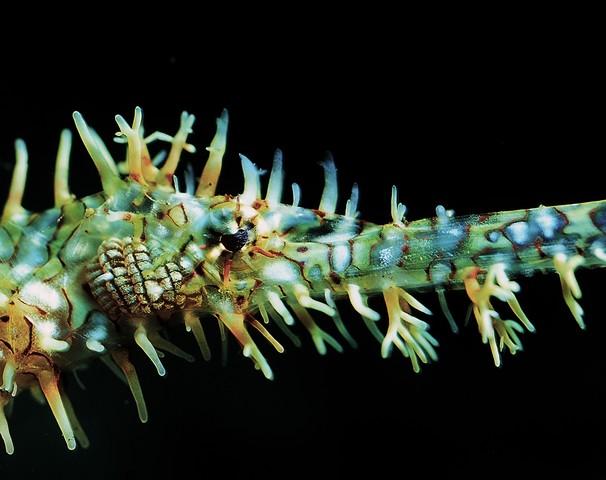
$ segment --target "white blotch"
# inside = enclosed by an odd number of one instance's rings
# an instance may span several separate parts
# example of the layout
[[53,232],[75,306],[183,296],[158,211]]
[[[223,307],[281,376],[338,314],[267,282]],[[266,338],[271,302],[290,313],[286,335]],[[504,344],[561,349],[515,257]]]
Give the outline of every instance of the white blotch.
[[147,230],[152,237],[156,239],[167,239],[171,238],[175,233],[169,229],[165,226],[159,223],[156,224],[148,225]]
[[208,215],[208,208],[207,204],[198,197],[193,197],[196,199],[192,201],[192,197],[188,195],[185,195],[182,201],[188,218],[191,223],[205,217]]
[[33,245],[37,247],[45,247],[48,242],[48,240],[45,235],[43,235],[37,232],[32,232],[31,230],[27,232],[27,242],[31,245]]
[[267,240],[266,249],[269,250],[279,251],[283,249],[285,244],[284,240],[281,239],[278,235],[274,235]]
[[23,302],[29,305],[37,306],[47,311],[55,311],[60,309],[65,306],[63,297],[56,289],[43,282],[36,280],[27,283],[21,290],[19,295]]
[[271,224],[268,222],[262,217],[260,217],[257,221],[256,225],[256,229],[257,235],[262,236],[269,235],[273,230]]
[[179,265],[183,271],[193,271],[194,267],[194,265],[191,259],[184,255],[179,258]]
[[39,334],[45,337],[54,338],[57,333],[57,328],[55,324],[51,321],[40,321],[35,323],[36,328]]
[[105,327],[100,325],[90,330],[87,335],[89,338],[97,341],[101,341],[106,339],[107,337],[107,331]]
[[605,262],[606,262],[606,253],[602,247],[594,247],[593,250],[593,254],[599,259]]
[[394,255],[394,253],[391,248],[384,248],[380,250],[379,250],[378,254],[380,265],[383,267],[389,266],[393,264],[394,264],[397,259]]
[[152,280],[148,280],[144,282],[145,288],[149,297],[152,302],[158,301],[164,292],[164,289],[160,286],[158,282]]
[[351,261],[350,249],[349,245],[339,244],[341,245],[335,245],[332,250],[332,265],[333,269],[337,272],[341,272],[345,270],[349,265]]
[[557,220],[553,214],[545,210],[541,210],[535,219],[536,222],[543,234],[546,239],[550,239],[554,236],[557,225]]
[[259,214],[258,210],[247,205],[240,205],[239,213],[242,218],[242,220],[247,220],[249,221],[253,219],[259,215]]
[[492,231],[488,233],[488,240],[493,243],[498,241],[501,236],[500,232],[496,231]]
[[273,283],[282,283],[294,281],[298,279],[298,274],[293,265],[289,261],[283,260],[284,261],[275,260],[263,268],[262,274],[265,279]]
[[25,263],[19,263],[12,268],[12,274],[15,279],[16,280],[20,280],[26,277],[32,272],[33,268],[33,267]]
[[70,349],[70,344],[63,340],[59,340],[54,337],[58,334],[58,330],[55,324],[51,321],[39,321],[34,323],[38,337],[38,341],[42,349],[43,349],[49,352],[64,352]]
[[525,222],[517,222],[512,224],[508,228],[508,232],[511,238],[515,243],[519,244],[523,244],[528,241],[529,233],[529,225]]
[[320,243],[335,243],[351,239],[354,235],[354,231],[336,231],[331,233],[313,238],[313,241]]
[[462,228],[458,227],[454,227],[456,228],[452,228],[447,231],[448,234],[456,237],[460,237],[463,235],[463,231]]
[[268,235],[274,231],[279,231],[282,220],[282,213],[273,211],[272,212],[268,212],[259,217],[257,221],[257,231],[258,235]]

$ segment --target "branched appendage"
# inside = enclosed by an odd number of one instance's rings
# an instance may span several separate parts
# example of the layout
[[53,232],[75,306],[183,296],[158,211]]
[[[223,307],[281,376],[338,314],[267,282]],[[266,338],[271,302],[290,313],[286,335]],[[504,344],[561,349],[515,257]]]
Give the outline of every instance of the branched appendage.
[[429,310],[403,289],[391,285],[383,290],[383,296],[387,309],[389,325],[381,346],[381,353],[384,359],[389,357],[393,344],[399,349],[405,357],[410,358],[414,371],[420,372],[419,360],[423,363],[428,363],[429,359],[437,362],[437,354],[434,347],[438,346],[438,341],[428,332],[429,324],[419,319],[411,314],[411,306],[426,314],[432,314]]
[[[8,304],[4,322],[0,323],[0,337],[2,341],[0,348],[0,372],[2,380],[0,387],[0,410],[11,403],[14,397],[23,391],[29,390],[47,402],[55,417],[69,449],[73,450],[76,446],[76,439],[83,446],[88,445],[88,440],[60,383],[61,371],[55,359],[69,353],[85,358],[86,354],[81,353],[85,347],[80,343],[85,329],[69,334],[70,309],[66,299],[52,283],[31,280],[12,296]],[[4,441],[7,452],[12,454],[13,448],[4,411],[0,413],[0,434]]]
[[[505,272],[505,265],[501,263],[491,265],[485,275],[484,281],[481,285],[478,279],[481,270],[476,267],[470,267],[461,272],[466,291],[473,305],[473,312],[476,319],[483,343],[489,343],[495,365],[500,367],[501,361],[499,352],[503,350],[506,345],[512,354],[523,349],[517,333],[523,333],[523,327],[516,320],[503,320],[493,307],[491,301],[491,297],[495,297],[502,301],[507,302],[513,312],[524,326],[530,331],[534,331],[534,327],[524,313],[515,295],[520,289],[518,284],[509,280]],[[500,340],[497,346],[497,335]]]
[[[398,201],[398,188],[392,187],[389,225],[378,225],[356,220],[359,191],[355,184],[342,216],[336,213],[338,202],[337,168],[329,155],[324,162],[324,189],[317,210],[298,207],[301,195],[299,185],[292,184],[292,204],[283,202],[284,176],[281,152],[277,150],[264,197],[259,167],[241,154],[244,189],[240,195],[216,195],[226,145],[228,114],[221,113],[197,187],[192,169],[185,171],[185,191],[181,191],[175,173],[184,151],[194,153],[197,149],[187,142],[195,117],[184,111],[174,137],[157,131],[145,137],[142,110],[137,106],[132,123],[117,115],[117,142],[126,144],[126,156],[116,163],[102,140],[77,111],[73,116],[77,130],[98,171],[104,191],[76,200],[68,185],[71,133],[63,130],[55,170],[55,208],[31,215],[22,205],[27,169],[27,152],[24,142],[17,139],[15,167],[8,198],[0,219],[0,434],[9,455],[14,449],[6,418],[16,395],[26,390],[51,408],[69,449],[89,442],[61,385],[61,373],[99,357],[130,388],[141,422],[147,422],[148,413],[138,375],[128,356],[132,348],[141,348],[160,376],[165,374],[162,351],[192,362],[193,358],[161,335],[169,322],[180,321],[193,334],[206,361],[212,356],[200,318],[218,320],[225,362],[228,331],[238,341],[244,355],[270,380],[274,374],[256,342],[260,335],[280,353],[285,350],[268,330],[274,323],[296,347],[302,343],[290,328],[304,327],[320,354],[344,348],[325,328],[327,319],[353,348],[357,345],[340,317],[335,299],[347,297],[381,347],[382,357],[388,357],[395,346],[419,372],[421,364],[437,359],[437,341],[429,332],[429,324],[416,315],[432,313],[410,293],[433,288],[453,331],[458,329],[446,302],[444,289],[466,287],[483,342],[489,344],[497,367],[504,347],[515,353],[522,349],[519,333],[534,330],[516,298],[520,286],[508,279],[503,262],[510,262],[515,271],[530,272],[554,268],[560,276],[564,300],[582,328],[581,292],[573,271],[580,265],[601,267],[606,261],[606,203],[602,202],[461,217],[439,205],[434,218],[410,222],[405,218],[406,207]],[[381,314],[368,304],[368,296],[381,293],[387,310],[387,329],[381,331]],[[518,320],[503,320],[492,306],[493,296],[507,303]],[[156,140],[170,143],[170,151],[151,157],[147,145]],[[489,268],[468,267],[470,261]]]

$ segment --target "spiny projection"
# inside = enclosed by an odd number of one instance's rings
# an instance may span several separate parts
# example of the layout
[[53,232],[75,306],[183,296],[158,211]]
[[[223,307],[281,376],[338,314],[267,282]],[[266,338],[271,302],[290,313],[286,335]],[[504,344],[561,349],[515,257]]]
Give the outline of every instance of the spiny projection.
[[[179,323],[193,334],[205,361],[212,356],[204,329],[217,321],[224,346],[229,332],[241,346],[243,355],[270,380],[274,375],[255,338],[263,337],[278,353],[286,350],[270,329],[299,347],[302,342],[293,330],[302,325],[320,354],[344,350],[336,336],[337,332],[352,348],[357,346],[337,308],[337,299],[347,299],[380,344],[380,354],[387,358],[396,347],[418,373],[421,364],[437,359],[438,342],[429,331],[430,310],[415,297],[417,291],[436,291],[440,307],[455,332],[458,328],[446,302],[446,290],[465,289],[483,342],[488,344],[497,367],[505,347],[513,354],[521,349],[520,333],[535,330],[516,297],[521,287],[511,277],[549,271],[559,274],[564,300],[580,327],[584,328],[580,286],[575,277],[576,268],[606,266],[606,201],[455,217],[452,211],[438,205],[434,218],[408,222],[395,185],[391,193],[391,222],[382,226],[358,219],[359,189],[354,184],[343,214],[336,214],[338,196],[337,171],[331,156],[324,161],[324,189],[317,210],[300,207],[300,186],[292,184],[292,201],[283,201],[284,179],[282,152],[276,151],[266,190],[262,190],[261,171],[244,155],[239,156],[245,181],[242,194],[216,194],[226,146],[228,115],[222,112],[197,185],[192,168],[185,169],[182,185],[175,175],[184,151],[195,155],[197,149],[187,141],[196,117],[184,111],[175,136],[157,132],[144,136],[142,111],[137,106],[131,125],[119,114],[115,119],[119,129],[114,141],[127,145],[124,159],[117,163],[101,138],[76,111],[73,116],[75,126],[99,174],[103,191],[78,199],[69,191],[69,166],[72,135],[68,129],[61,133],[54,178],[54,207],[36,214],[22,207],[28,167],[28,152],[22,139],[15,142],[16,162],[0,225],[0,430],[8,454],[15,451],[6,418],[16,397],[25,390],[50,406],[69,449],[90,444],[62,386],[62,375],[98,358],[129,385],[141,422],[149,418],[137,372],[129,357],[133,348],[142,350],[160,375],[166,374],[161,352],[169,352],[190,362],[194,358],[164,338],[165,329]],[[382,314],[368,305],[368,297],[377,295],[385,302],[386,326],[381,322]],[[506,303],[514,318],[502,317],[495,300]],[[151,157],[149,145],[162,142],[170,147]],[[331,335],[326,316],[334,323],[335,336]]]

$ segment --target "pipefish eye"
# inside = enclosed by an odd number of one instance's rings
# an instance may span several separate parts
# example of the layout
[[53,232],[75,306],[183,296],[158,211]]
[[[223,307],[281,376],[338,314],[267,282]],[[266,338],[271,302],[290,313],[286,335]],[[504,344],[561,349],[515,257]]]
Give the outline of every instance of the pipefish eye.
[[225,234],[221,236],[220,241],[223,246],[228,250],[234,253],[239,251],[248,243],[249,239],[249,228],[242,228],[231,234]]

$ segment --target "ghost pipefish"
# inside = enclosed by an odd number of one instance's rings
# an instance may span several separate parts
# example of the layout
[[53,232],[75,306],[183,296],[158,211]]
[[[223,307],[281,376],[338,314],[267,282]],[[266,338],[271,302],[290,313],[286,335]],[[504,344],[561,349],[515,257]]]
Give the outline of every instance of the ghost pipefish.
[[[482,341],[489,346],[495,365],[500,365],[503,349],[515,353],[521,348],[520,333],[535,330],[515,296],[521,287],[512,278],[553,271],[560,277],[563,299],[579,326],[584,329],[580,287],[575,277],[575,269],[606,266],[606,201],[601,201],[458,217],[439,205],[433,218],[408,222],[395,185],[391,193],[391,222],[382,226],[358,219],[358,187],[354,184],[343,214],[336,213],[338,193],[336,168],[330,156],[324,163],[324,189],[317,210],[299,206],[300,188],[293,183],[291,201],[283,201],[284,177],[281,152],[277,150],[266,187],[262,189],[261,170],[241,154],[244,189],[240,195],[216,194],[226,143],[228,116],[225,110],[217,120],[217,131],[208,149],[208,158],[197,183],[191,170],[186,170],[182,186],[175,175],[183,152],[196,153],[195,147],[187,142],[195,117],[184,111],[178,131],[172,136],[158,131],[144,137],[141,108],[136,108],[132,125],[118,114],[116,141],[126,144],[125,160],[117,163],[102,140],[77,111],[73,116],[77,130],[99,174],[103,191],[78,199],[70,192],[68,178],[72,133],[66,129],[61,134],[54,179],[54,207],[35,214],[22,207],[29,157],[24,141],[16,140],[16,162],[0,225],[0,432],[9,455],[14,449],[5,412],[24,389],[50,406],[69,449],[88,445],[88,439],[61,384],[62,374],[98,358],[128,383],[142,423],[148,416],[142,388],[128,352],[141,348],[161,376],[166,374],[159,350],[192,361],[192,357],[162,335],[169,325],[181,324],[193,334],[206,361],[212,356],[204,331],[216,318],[225,343],[227,330],[241,346],[243,354],[270,380],[274,375],[254,336],[263,338],[280,353],[285,349],[270,331],[276,328],[296,346],[301,342],[292,330],[300,323],[322,355],[329,347],[342,352],[342,344],[316,321],[320,317],[330,317],[339,335],[351,346],[356,345],[338,311],[336,299],[348,299],[380,345],[381,356],[388,357],[395,346],[418,372],[421,364],[437,359],[437,341],[428,330],[430,310],[417,299],[417,292],[437,291],[439,306],[454,331],[458,328],[446,304],[445,291],[463,289],[467,293]],[[382,314],[368,305],[368,297],[377,295],[385,301],[386,325],[381,322]],[[154,142],[166,142],[170,148],[152,157],[147,148]],[[509,309],[515,320],[500,315]]]

